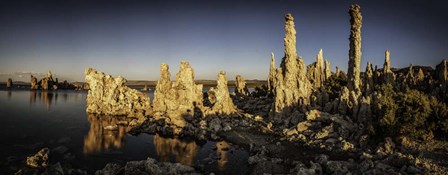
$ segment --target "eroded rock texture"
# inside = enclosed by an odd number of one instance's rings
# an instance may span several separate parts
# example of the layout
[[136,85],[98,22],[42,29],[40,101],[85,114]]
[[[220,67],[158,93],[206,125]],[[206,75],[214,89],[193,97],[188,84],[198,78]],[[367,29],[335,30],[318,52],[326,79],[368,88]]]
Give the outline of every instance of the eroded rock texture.
[[202,108],[203,104],[202,98],[203,98],[202,92],[203,84],[195,84],[194,79],[194,71],[187,61],[182,61],[181,63],[179,72],[176,75],[176,81],[172,82],[170,79],[170,75],[169,68],[167,64],[161,64],[160,72],[161,76],[160,80],[157,82],[156,89],[154,94],[154,98],[153,105],[156,118],[163,117],[167,117],[167,122],[176,126],[175,133],[179,133],[186,124],[184,118],[186,116],[191,116],[195,115],[195,109]]
[[385,61],[383,67],[383,72],[382,77],[383,83],[393,83],[395,80],[395,75],[392,71],[391,69],[390,58],[390,52],[388,49],[385,53]]
[[270,68],[268,78],[268,89],[270,93],[274,93],[275,85],[275,81],[274,83],[275,77],[276,68],[275,65],[275,58],[274,53],[271,53],[271,57]]
[[31,76],[31,80],[30,81],[32,91],[33,90],[37,90],[39,87],[38,83],[37,78],[32,75]]
[[363,85],[363,90],[364,94],[368,95],[372,93],[374,89],[373,75],[373,71],[372,64],[369,62],[368,61],[366,68],[364,80]]
[[171,82],[170,77],[169,67],[168,65],[163,63],[160,67],[160,80],[158,80],[156,86],[154,94],[153,105],[153,111],[156,112],[166,112],[176,110],[178,106],[176,102],[175,104],[176,98],[176,93],[173,87],[173,83]]
[[9,88],[11,88],[13,85],[12,79],[10,78],[8,78],[6,83],[6,87]]
[[351,29],[349,41],[350,41],[349,56],[349,63],[348,70],[347,74],[348,82],[347,86],[349,90],[359,90],[360,88],[360,80],[361,58],[361,36],[362,18],[359,5],[353,4],[350,8],[349,13],[351,17],[350,24],[351,22]]
[[[42,90],[49,90],[54,89],[53,86],[56,85],[55,80],[54,82],[53,77],[51,72],[50,70],[47,74],[47,76],[43,78],[40,82],[40,87],[41,85]],[[57,90],[57,87],[56,88]]]
[[138,118],[139,122],[145,121],[145,116],[150,115],[151,111],[150,99],[147,95],[139,91],[130,88],[125,85],[127,80],[119,75],[116,79],[110,76],[91,68],[86,68],[85,73],[85,80],[89,85],[90,90],[88,91],[87,100],[87,104],[86,111],[89,113],[101,114],[110,115],[119,115]]
[[307,76],[310,81],[310,82],[314,89],[316,89],[320,88],[323,84],[326,78],[326,74],[324,64],[322,48],[320,50],[316,57],[316,62],[315,62],[311,64],[307,67]]
[[331,75],[331,69],[330,62],[327,60],[325,60],[325,80],[328,80]]
[[[274,114],[276,116],[284,116],[290,114],[294,110],[296,110],[298,105],[305,105],[309,103],[309,97],[311,93],[311,85],[307,78],[306,67],[302,58],[297,58],[296,47],[296,34],[295,27],[292,15],[288,13],[285,17],[286,22],[285,25],[285,30],[286,32],[284,40],[285,50],[285,56],[282,60],[281,67],[276,69],[275,74],[271,77],[275,76],[273,85],[274,83],[275,100],[273,108]],[[271,63],[272,65],[276,63]]]
[[42,149],[34,155],[28,157],[27,156],[26,163],[29,167],[36,168],[45,168],[48,166],[49,162],[49,156],[50,152],[49,148],[44,148]]
[[230,97],[228,89],[227,82],[226,74],[224,71],[220,71],[217,78],[217,87],[215,88],[211,88],[209,91],[209,99],[212,104],[212,109],[211,113],[222,115],[230,115],[236,113],[236,108],[233,103],[232,99]]
[[237,75],[236,77],[236,81],[235,94],[238,96],[245,96],[249,95],[249,92],[246,85],[246,81],[244,79],[241,75]]

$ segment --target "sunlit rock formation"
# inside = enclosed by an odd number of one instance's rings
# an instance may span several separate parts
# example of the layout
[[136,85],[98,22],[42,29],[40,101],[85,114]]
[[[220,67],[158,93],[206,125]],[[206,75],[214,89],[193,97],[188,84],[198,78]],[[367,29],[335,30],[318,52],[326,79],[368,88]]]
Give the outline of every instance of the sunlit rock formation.
[[[104,116],[93,114],[87,114],[87,119],[90,123],[90,127],[88,132],[84,139],[83,154],[89,154],[94,153],[113,148],[116,149],[123,147],[125,143],[125,137],[130,128],[126,126],[121,125],[119,118],[114,117],[110,116]],[[121,117],[126,124],[125,118]]]
[[57,84],[54,80],[53,78],[53,74],[49,71],[46,76],[45,78],[44,76],[44,78],[40,80],[40,85],[43,91],[44,90],[56,90],[57,88]]
[[194,79],[194,71],[187,61],[182,61],[181,63],[179,72],[176,75],[176,81],[172,82],[170,79],[169,65],[165,64],[161,64],[160,72],[161,76],[160,80],[157,83],[154,95],[154,101],[153,103],[155,115],[156,118],[167,117],[167,122],[176,126],[175,133],[179,133],[186,124],[184,118],[186,116],[194,116],[195,108],[201,108],[203,104],[202,99],[203,98],[202,89],[203,88],[202,84],[195,84]]
[[235,90],[235,94],[238,96],[245,96],[249,95],[249,92],[246,86],[246,82],[241,75],[237,75],[236,78],[235,84],[236,82]]
[[325,60],[325,80],[328,80],[330,78],[331,74],[331,69],[330,62],[327,60]]
[[285,52],[285,56],[282,60],[280,68],[276,69],[274,77],[274,84],[275,100],[273,110],[275,116],[286,116],[292,113],[292,111],[296,109],[297,106],[309,104],[309,97],[311,93],[311,85],[306,75],[306,67],[302,58],[297,58],[296,45],[296,32],[294,22],[294,17],[289,13],[285,15],[285,30],[286,32],[284,40]]
[[275,58],[274,53],[271,53],[271,59],[269,72],[268,79],[268,87],[269,93],[274,93],[275,85],[275,74],[276,70],[275,63]]
[[153,141],[156,153],[161,159],[161,161],[165,162],[169,162],[171,157],[174,157],[176,162],[182,163],[182,164],[190,166],[193,166],[198,147],[194,141],[182,141],[178,139],[174,138],[165,138],[158,135],[154,135],[153,137]]
[[13,82],[11,78],[8,78],[6,84],[6,88],[12,88],[13,84]]
[[350,24],[351,22],[351,29],[349,41],[350,41],[349,54],[349,63],[347,75],[348,80],[347,85],[348,89],[351,91],[360,89],[360,84],[361,56],[361,36],[362,18],[360,10],[360,6],[355,4],[356,5],[351,5],[349,12],[349,13],[351,17]]
[[86,112],[91,113],[109,115],[119,115],[137,118],[139,122],[144,121],[151,112],[151,106],[149,97],[145,94],[139,91],[130,88],[125,85],[127,80],[120,76],[116,78],[110,76],[91,68],[86,68],[85,73],[85,80],[89,85],[90,90],[88,92],[87,99],[87,103]]
[[392,71],[391,69],[390,56],[390,52],[388,49],[385,53],[385,61],[383,67],[383,72],[382,77],[383,83],[393,83],[395,80],[395,75]]
[[369,62],[367,62],[367,64],[364,78],[363,87],[363,91],[365,95],[368,95],[372,93],[374,89],[373,75],[373,71],[372,64]]
[[351,17],[350,24],[351,22],[351,30],[349,40],[350,41],[349,48],[349,59],[348,63],[347,84],[347,88],[343,87],[342,92],[341,90],[340,95],[339,113],[344,114],[350,114],[355,119],[356,119],[359,107],[358,105],[361,94],[361,81],[360,77],[361,67],[361,34],[362,18],[359,5],[354,4],[350,6],[349,13]]
[[37,90],[39,87],[38,83],[37,78],[32,75],[31,76],[31,80],[30,81],[32,91],[33,90]]
[[323,84],[326,78],[325,65],[324,66],[323,53],[321,48],[320,50],[316,57],[316,62],[315,62],[311,64],[307,67],[307,76],[310,82],[314,89],[316,89],[320,88]]
[[227,84],[227,80],[225,71],[220,71],[217,77],[217,88],[211,87],[208,93],[209,95],[209,100],[212,104],[211,111],[207,111],[208,115],[209,114],[230,115],[236,113],[236,108],[231,98],[230,97]]

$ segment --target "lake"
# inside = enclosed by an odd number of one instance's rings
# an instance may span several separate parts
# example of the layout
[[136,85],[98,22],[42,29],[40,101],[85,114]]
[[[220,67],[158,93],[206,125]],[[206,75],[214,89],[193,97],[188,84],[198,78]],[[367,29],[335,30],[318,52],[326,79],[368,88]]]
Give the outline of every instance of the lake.
[[[8,174],[13,173],[21,166],[25,165],[26,156],[32,155],[42,148],[47,147],[51,149],[50,157],[52,162],[67,162],[75,168],[86,169],[90,175],[96,170],[101,169],[108,163],[113,162],[123,164],[128,161],[137,160],[145,160],[148,156],[160,161],[179,162],[186,165],[195,166],[201,165],[208,172],[213,172],[217,174],[244,174],[248,169],[248,154],[245,150],[224,141],[215,142],[211,141],[200,143],[192,139],[185,139],[167,138],[157,135],[142,134],[135,136],[126,133],[131,129],[121,125],[117,131],[107,131],[102,128],[117,121],[113,118],[90,115],[85,112],[87,91],[82,91],[61,90],[56,91],[0,90],[0,138],[0,174]],[[153,92],[147,92],[152,101]]]

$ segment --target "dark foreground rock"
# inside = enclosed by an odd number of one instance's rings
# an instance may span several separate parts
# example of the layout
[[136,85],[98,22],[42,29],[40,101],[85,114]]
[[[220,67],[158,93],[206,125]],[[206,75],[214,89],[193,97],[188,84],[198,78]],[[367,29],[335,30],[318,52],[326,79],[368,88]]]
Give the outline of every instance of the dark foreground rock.
[[163,174],[167,175],[188,174],[192,175],[201,173],[196,173],[195,169],[192,167],[180,164],[181,163],[159,162],[151,158],[146,159],[148,160],[137,161],[133,161],[127,162],[125,166],[123,166],[116,164],[109,163],[101,170],[96,171],[95,175],[144,175]]

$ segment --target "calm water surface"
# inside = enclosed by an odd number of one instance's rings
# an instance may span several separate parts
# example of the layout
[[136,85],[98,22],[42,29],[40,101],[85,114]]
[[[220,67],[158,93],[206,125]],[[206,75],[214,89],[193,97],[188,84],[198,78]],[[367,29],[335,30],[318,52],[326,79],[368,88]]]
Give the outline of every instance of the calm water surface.
[[[44,147],[48,147],[52,150],[51,155],[53,162],[68,162],[76,168],[86,169],[91,173],[98,169],[102,169],[108,162],[122,163],[133,160],[145,160],[148,156],[161,161],[179,162],[191,166],[204,164],[206,170],[220,174],[241,174],[248,170],[247,160],[248,154],[244,150],[231,145],[225,141],[215,142],[197,143],[193,140],[166,138],[156,135],[142,134],[138,136],[127,135],[128,127],[121,127],[116,131],[105,131],[103,127],[117,122],[114,118],[100,117],[86,114],[85,110],[87,91],[36,91],[16,90],[10,91],[0,90],[0,142],[0,174],[11,173],[11,169],[25,164],[24,161],[28,155],[32,154]],[[152,93],[148,93],[148,95],[152,98]],[[216,159],[220,154],[220,159]]]

